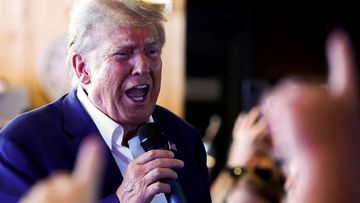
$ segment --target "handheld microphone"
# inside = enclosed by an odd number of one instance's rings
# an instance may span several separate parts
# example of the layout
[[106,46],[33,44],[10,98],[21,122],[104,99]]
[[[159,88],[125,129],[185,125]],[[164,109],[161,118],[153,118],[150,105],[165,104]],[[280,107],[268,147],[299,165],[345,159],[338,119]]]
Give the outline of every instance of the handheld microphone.
[[[151,150],[162,149],[169,150],[169,147],[168,142],[165,135],[161,130],[159,126],[155,123],[154,122],[150,123],[146,123],[142,125],[138,128],[138,135],[140,139],[140,143],[144,150],[147,151]],[[171,187],[171,193],[166,195],[167,199],[169,203],[187,203],[185,196],[181,187],[177,180],[171,180],[167,183],[169,183]]]

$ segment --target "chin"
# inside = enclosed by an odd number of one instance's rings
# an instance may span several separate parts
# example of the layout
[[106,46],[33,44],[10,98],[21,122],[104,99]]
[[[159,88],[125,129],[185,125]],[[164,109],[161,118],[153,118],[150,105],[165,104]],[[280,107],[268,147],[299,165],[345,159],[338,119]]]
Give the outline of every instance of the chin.
[[144,114],[143,112],[138,114],[134,113],[136,114],[128,115],[126,121],[126,125],[137,126],[148,121],[151,114],[152,114],[152,110],[151,113]]
[[152,115],[155,108],[155,104],[146,104],[148,105],[133,106],[130,108],[123,109],[123,111],[118,113],[121,115],[120,119],[120,123],[123,124],[127,125],[136,126],[143,123],[147,122],[150,116]]

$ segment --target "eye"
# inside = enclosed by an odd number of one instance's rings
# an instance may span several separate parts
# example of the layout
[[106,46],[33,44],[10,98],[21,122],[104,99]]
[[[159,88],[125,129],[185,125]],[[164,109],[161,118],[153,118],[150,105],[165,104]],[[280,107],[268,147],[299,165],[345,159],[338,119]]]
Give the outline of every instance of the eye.
[[152,48],[147,51],[147,55],[151,57],[159,57],[161,53],[161,50],[157,48]]
[[119,52],[115,54],[114,53],[114,57],[116,57],[118,59],[128,59],[130,55],[128,52]]
[[130,58],[132,52],[130,51],[120,51],[116,52],[114,55],[113,53],[113,57],[115,57],[117,59],[122,60],[126,60]]

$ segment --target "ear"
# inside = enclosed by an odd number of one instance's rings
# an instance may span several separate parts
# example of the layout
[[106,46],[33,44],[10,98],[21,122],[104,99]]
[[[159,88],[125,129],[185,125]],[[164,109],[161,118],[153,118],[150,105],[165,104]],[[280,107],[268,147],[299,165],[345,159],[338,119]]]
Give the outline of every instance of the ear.
[[85,59],[79,54],[74,54],[72,57],[72,66],[74,69],[79,80],[82,84],[88,84],[91,82],[90,73],[86,67]]

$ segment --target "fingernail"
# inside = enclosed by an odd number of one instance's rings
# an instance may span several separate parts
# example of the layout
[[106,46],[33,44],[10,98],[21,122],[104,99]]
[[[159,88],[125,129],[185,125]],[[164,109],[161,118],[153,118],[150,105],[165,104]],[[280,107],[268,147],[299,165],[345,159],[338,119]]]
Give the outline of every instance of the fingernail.
[[183,168],[185,164],[184,163],[183,161],[179,160],[180,161],[179,164],[180,162],[179,166],[182,168]]

